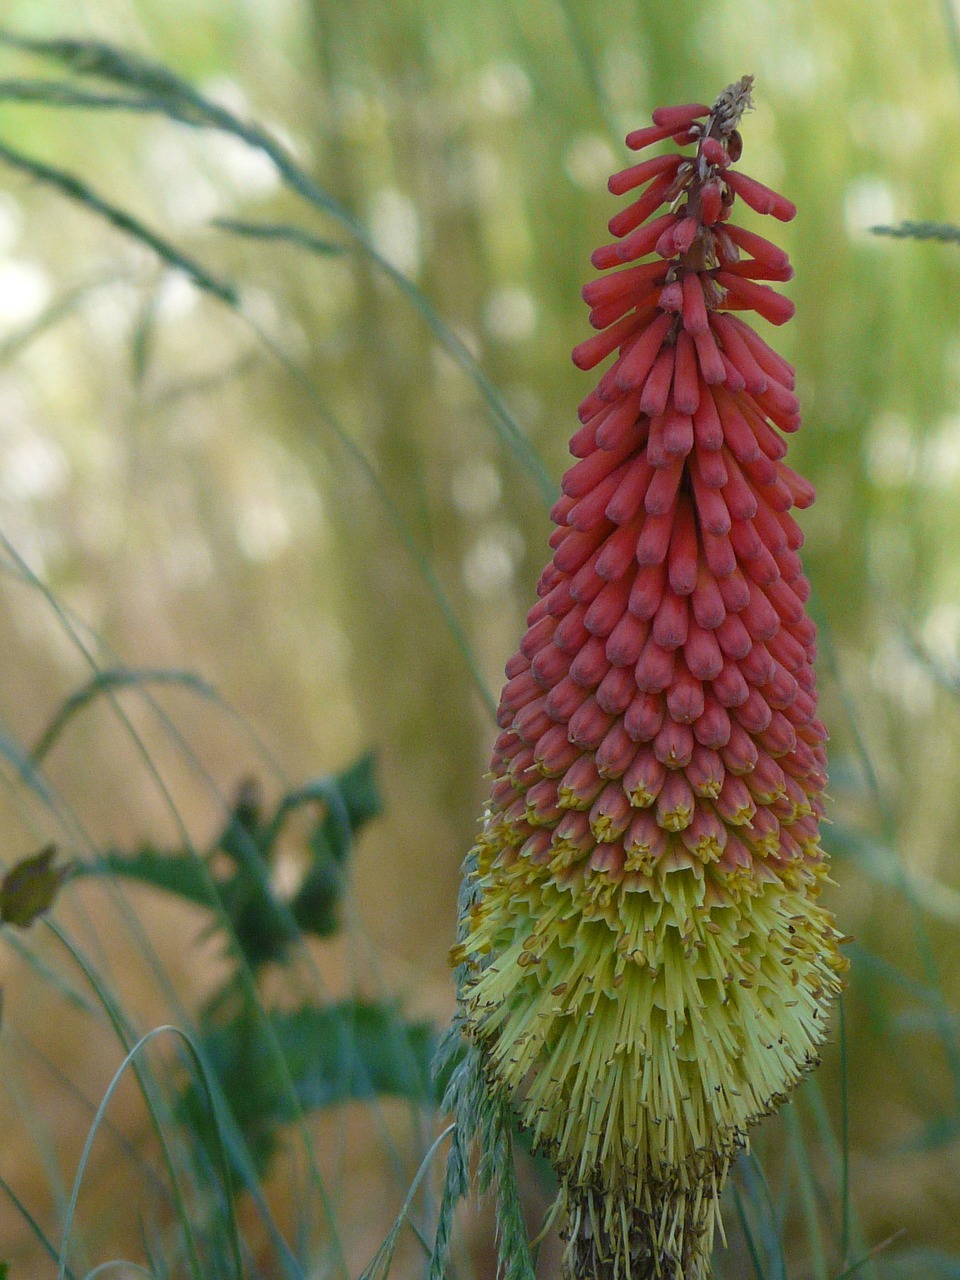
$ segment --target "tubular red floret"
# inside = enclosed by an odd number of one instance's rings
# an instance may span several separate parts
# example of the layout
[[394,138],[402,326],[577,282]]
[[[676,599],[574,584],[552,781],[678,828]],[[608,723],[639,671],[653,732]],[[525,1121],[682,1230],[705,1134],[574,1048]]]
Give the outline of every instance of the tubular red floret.
[[671,136],[674,131],[672,128],[655,125],[635,130],[628,134],[625,140],[628,148],[637,151]]
[[737,304],[739,309],[753,310],[775,325],[780,325],[791,319],[795,311],[795,306],[791,300],[764,285],[759,285],[750,280],[735,276],[725,271],[717,272],[716,280],[727,292],[726,306]]
[[581,297],[592,308],[625,296],[640,296],[650,284],[662,279],[666,269],[665,264],[656,261],[625,269],[596,279],[583,286]]
[[621,195],[642,185],[658,175],[673,174],[682,162],[683,158],[680,154],[667,154],[649,159],[612,175],[608,181],[608,189],[612,194]]
[[656,127],[668,128],[673,132],[685,129],[691,125],[695,120],[710,114],[710,107],[703,104],[695,103],[674,106],[657,108],[653,113],[652,118]]
[[728,167],[731,161],[728,153],[719,140],[712,137],[706,137],[702,146],[702,154],[709,163],[722,168]]
[[608,246],[614,250],[612,265],[642,257],[653,251],[661,235],[677,222],[677,214],[668,212],[645,226],[640,227],[622,240],[618,245]]
[[673,319],[669,314],[663,314],[650,324],[625,356],[617,375],[617,383],[624,390],[630,390],[643,384],[653,366]]
[[675,179],[672,173],[659,177],[649,184],[642,196],[610,219],[608,223],[608,228],[611,234],[617,237],[621,237],[639,226],[669,198]]
[[577,367],[585,371],[594,367],[625,342],[638,329],[638,319],[636,315],[627,315],[598,335],[579,344],[572,353],[572,358]]
[[785,251],[759,235],[729,222],[725,227],[726,234],[735,245],[753,257],[771,267],[784,267],[789,265],[789,258]]
[[782,222],[790,221],[796,216],[797,208],[792,202],[763,184],[738,171],[728,170],[724,176],[729,187],[759,214],[770,214]]

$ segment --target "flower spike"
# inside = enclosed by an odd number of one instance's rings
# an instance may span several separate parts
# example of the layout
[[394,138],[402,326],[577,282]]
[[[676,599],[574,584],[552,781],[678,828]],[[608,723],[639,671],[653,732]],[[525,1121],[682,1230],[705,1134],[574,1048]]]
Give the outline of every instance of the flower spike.
[[797,212],[790,201],[733,168],[743,150],[738,124],[751,103],[752,77],[744,77],[713,102],[662,108],[626,142],[635,151],[665,140],[695,148],[642,161],[611,178],[609,190],[634,202],[610,223],[616,240],[592,256],[605,275],[583,289],[597,333],[573,351],[581,370],[616,357],[585,401],[554,518],[553,553],[501,698],[491,794],[476,847],[468,859],[457,948],[460,1017],[490,1098],[509,1106],[559,1172],[569,1274],[579,1280],[707,1280],[724,1181],[754,1122],[777,1107],[816,1060],[844,968],[833,918],[817,902],[827,871],[818,829],[825,779],[825,728],[816,716],[815,630],[803,607],[810,590],[796,553],[803,537],[789,510],[810,503],[813,490],[784,462],[785,440],[800,424],[792,368],[741,318],[752,311],[776,325],[790,319],[794,304],[763,281],[791,278],[782,250],[729,222],[738,197],[755,211],[786,222]]

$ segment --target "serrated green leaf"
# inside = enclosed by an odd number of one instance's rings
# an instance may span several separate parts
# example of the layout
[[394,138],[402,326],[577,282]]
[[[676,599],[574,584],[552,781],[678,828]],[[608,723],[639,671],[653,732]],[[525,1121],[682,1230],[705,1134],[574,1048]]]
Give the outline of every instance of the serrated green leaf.
[[350,825],[355,835],[369,820],[382,813],[382,802],[376,781],[376,754],[372,751],[366,753],[346,769],[336,776],[335,783],[344,806]]
[[348,855],[354,839],[366,822],[382,812],[382,802],[376,782],[376,753],[368,752],[340,773],[311,780],[283,796],[272,825],[277,832],[285,818],[292,810],[307,804],[323,804],[324,815],[318,823],[310,839],[316,858],[333,856],[337,861],[343,861]]
[[221,900],[237,948],[250,968],[255,972],[265,964],[273,962],[283,963],[288,957],[289,949],[299,935],[297,923],[290,911],[272,892],[264,870],[259,873],[241,870],[220,887]]
[[379,1003],[347,1002],[320,1009],[307,1007],[292,1014],[277,1014],[271,1017],[298,1089],[299,1100],[304,1108],[320,1108],[377,1095],[392,1095],[424,1100],[432,1096],[429,1066],[435,1047],[435,1034],[428,1023],[407,1023],[393,1005]]
[[905,1152],[929,1152],[953,1145],[960,1136],[960,1122],[956,1117],[940,1115],[933,1118],[916,1138],[900,1145],[899,1149]]
[[37,853],[20,861],[8,871],[0,885],[0,922],[26,928],[51,907],[62,884],[71,873],[72,868],[65,866],[55,867],[56,846],[49,845]]
[[[365,754],[338,775],[323,777],[285,794],[273,812],[265,815],[261,790],[256,778],[244,779],[239,785],[228,820],[210,852],[227,854],[234,872],[213,882],[206,862],[190,852],[164,852],[149,845],[130,855],[114,852],[80,868],[84,874],[114,874],[158,888],[217,913],[210,929],[227,927],[232,945],[254,973],[270,962],[285,963],[294,944],[303,933],[326,938],[339,928],[338,909],[343,887],[343,866],[358,830],[381,810],[372,753]],[[322,812],[306,838],[311,859],[299,887],[289,902],[278,899],[271,886],[269,866],[286,818],[296,807],[322,805]]]
[[328,937],[335,933],[339,925],[338,905],[342,890],[342,873],[329,853],[324,857],[315,859],[314,864],[307,873],[290,904],[290,910],[297,924],[303,931],[319,937]]
[[332,778],[321,779],[300,789],[286,798],[287,807],[317,798],[324,802],[324,815],[309,834],[308,842],[312,858],[311,863],[291,904],[291,910],[300,928],[319,937],[330,936],[339,925],[337,910],[343,887],[343,864],[348,857],[357,834],[367,822],[382,811],[382,802],[376,782],[374,753],[370,752],[361,757],[344,771]]
[[[246,1004],[229,1020],[205,1029],[200,1045],[217,1077],[259,1172],[264,1171],[274,1150],[280,1127],[294,1120],[300,1109],[313,1110],[380,1095],[403,1096],[422,1102],[433,1096],[429,1078],[429,1063],[436,1040],[429,1024],[407,1022],[393,1005],[348,1001],[319,1008],[308,1006],[292,1012],[276,1011],[265,1015]],[[212,1120],[192,1083],[181,1097],[180,1110],[185,1120],[207,1141],[212,1141]],[[280,1047],[286,1069],[276,1059],[274,1044]],[[269,1019],[269,1037],[264,1019]]]
[[260,783],[255,777],[243,778],[236,789],[234,801],[227,823],[215,842],[215,849],[227,854],[239,869],[249,868],[252,862],[261,862],[269,858],[272,840],[269,833],[272,825],[263,823],[263,799]]
[[184,900],[219,913],[210,926],[215,930],[227,922],[235,946],[253,970],[270,961],[282,961],[298,933],[297,925],[283,905],[271,894],[266,876],[242,869],[226,880],[212,881],[209,870],[197,856],[187,853],[168,853],[146,845],[135,854],[129,855],[112,852],[92,863],[81,864],[81,874],[111,874],[175,894]]
[[210,908],[216,903],[209,873],[200,860],[192,854],[166,852],[150,846],[144,846],[134,854],[108,853],[93,862],[77,864],[77,875],[95,875],[112,874],[172,893],[197,905]]

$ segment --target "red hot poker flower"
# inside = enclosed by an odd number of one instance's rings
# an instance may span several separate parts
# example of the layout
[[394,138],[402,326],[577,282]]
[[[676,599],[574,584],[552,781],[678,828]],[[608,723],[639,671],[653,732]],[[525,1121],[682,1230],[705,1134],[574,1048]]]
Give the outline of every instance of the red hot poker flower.
[[456,959],[464,965],[461,1016],[481,1052],[490,1089],[507,1098],[559,1171],[573,1276],[703,1280],[707,1275],[722,1185],[751,1124],[776,1107],[814,1061],[843,967],[833,920],[816,902],[827,869],[818,834],[826,760],[813,669],[816,629],[803,608],[810,591],[797,554],[803,535],[789,511],[810,505],[813,488],[784,463],[785,439],[800,423],[792,369],[741,317],[752,310],[777,326],[790,318],[794,305],[771,286],[793,274],[783,251],[729,220],[736,200],[784,222],[796,214],[790,201],[731,167],[741,156],[739,120],[750,103],[750,76],[721,93],[716,102],[659,109],[627,142],[636,151],[668,139],[693,151],[644,159],[610,179],[610,190],[633,201],[610,222],[616,240],[593,253],[594,266],[611,272],[584,287],[596,334],[573,351],[582,370],[616,356],[584,401],[554,517],[553,553],[500,699],[491,799],[467,870],[469,890]]

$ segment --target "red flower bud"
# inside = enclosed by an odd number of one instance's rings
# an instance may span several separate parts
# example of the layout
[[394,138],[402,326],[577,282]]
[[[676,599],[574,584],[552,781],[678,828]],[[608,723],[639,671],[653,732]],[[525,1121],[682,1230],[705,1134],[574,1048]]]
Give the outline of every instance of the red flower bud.
[[737,126],[751,96],[748,76],[713,103],[664,108],[626,141],[634,150],[671,139],[673,148],[613,175],[611,192],[644,191],[609,223],[616,240],[591,258],[599,271],[658,255],[593,281],[582,290],[597,332],[573,351],[579,369],[611,362],[580,406],[570,465],[553,511],[552,555],[500,698],[490,801],[471,867],[460,945],[462,1016],[483,1059],[487,1086],[502,1092],[556,1164],[570,1218],[568,1271],[574,1275],[705,1276],[723,1180],[751,1122],[782,1099],[815,1056],[842,967],[833,920],[815,901],[826,863],[819,841],[827,730],[816,716],[815,627],[804,609],[810,590],[797,554],[804,537],[790,510],[813,502],[813,488],[785,464],[786,440],[801,424],[792,368],[742,318],[752,311],[776,325],[789,320],[794,304],[761,281],[787,281],[792,273],[784,251],[732,221],[740,202],[785,221],[796,213],[791,202],[733,168],[743,146]]

